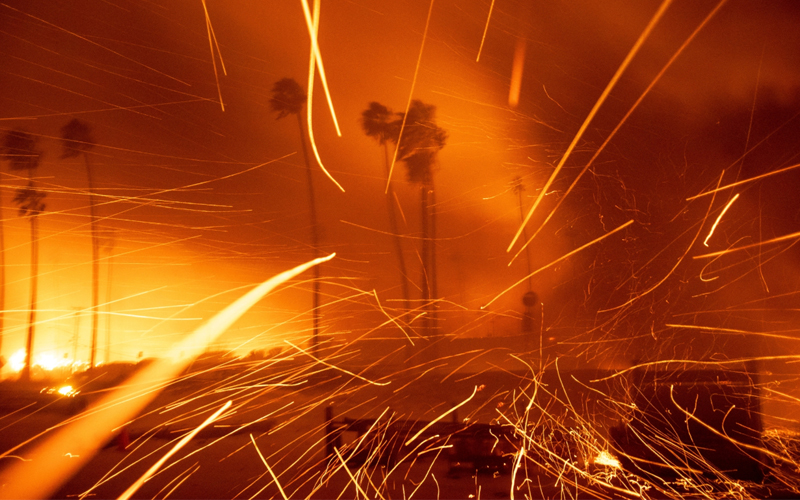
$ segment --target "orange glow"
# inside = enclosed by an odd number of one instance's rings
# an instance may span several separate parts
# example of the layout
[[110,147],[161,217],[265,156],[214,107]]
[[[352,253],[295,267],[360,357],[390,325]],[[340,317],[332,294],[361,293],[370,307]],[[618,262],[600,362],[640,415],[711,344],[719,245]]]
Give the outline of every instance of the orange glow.
[[516,42],[510,84],[508,100],[509,106],[513,108],[518,106],[525,64],[526,48],[527,43],[526,39],[522,37],[518,37]]

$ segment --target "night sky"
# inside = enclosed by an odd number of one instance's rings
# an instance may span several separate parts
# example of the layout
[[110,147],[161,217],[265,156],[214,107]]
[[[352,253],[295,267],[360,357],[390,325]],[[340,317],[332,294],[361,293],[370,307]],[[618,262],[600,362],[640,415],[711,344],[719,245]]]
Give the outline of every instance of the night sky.
[[[0,132],[19,128],[35,136],[43,155],[35,179],[46,193],[46,212],[40,216],[40,274],[36,352],[72,356],[74,328],[80,331],[78,358],[88,358],[91,243],[86,172],[80,158],[61,159],[60,127],[77,117],[93,129],[98,213],[114,244],[101,249],[101,304],[101,349],[111,317],[111,359],[159,356],[172,343],[252,285],[312,257],[306,174],[295,117],[278,120],[269,105],[273,83],[287,76],[307,86],[310,42],[300,2],[206,1],[208,15],[220,49],[211,50],[202,1],[61,0],[0,2]],[[400,314],[400,282],[387,221],[383,149],[361,131],[360,116],[372,100],[402,113],[411,97],[436,106],[436,122],[449,136],[435,163],[440,318],[443,332],[451,338],[518,335],[524,282],[484,309],[480,308],[527,274],[525,252],[512,265],[506,249],[520,224],[519,199],[511,187],[516,176],[522,180],[524,211],[529,210],[599,96],[659,6],[659,2],[495,1],[480,58],[476,63],[491,1],[435,1],[422,53],[429,2],[353,0],[321,3],[319,44],[342,137],[337,137],[317,76],[313,102],[314,133],[323,163],[346,190],[344,194],[315,167],[313,182],[319,215],[321,253],[338,252],[335,259],[321,268],[325,335],[343,343],[362,335],[401,338],[378,307]],[[626,366],[638,359],[759,355],[794,346],[794,341],[682,329],[686,324],[759,332],[790,332],[796,300],[798,257],[793,238],[712,260],[693,257],[796,233],[800,222],[797,170],[690,201],[686,198],[713,188],[798,164],[800,10],[795,2],[728,0],[693,39],[631,115],[530,246],[533,271],[631,220],[629,227],[540,272],[532,280],[546,334],[583,361],[600,366]],[[592,121],[525,229],[528,236],[536,231],[601,144],[685,40],[717,6],[717,2],[676,0],[668,9]],[[240,353],[283,345],[284,338],[306,342],[311,333],[310,273],[253,309],[214,346]],[[29,299],[29,237],[27,220],[18,216],[12,193],[26,181],[3,162],[2,198],[7,288],[2,353],[7,358],[24,345]],[[407,181],[405,164],[397,162],[392,180],[403,216],[400,224],[413,299],[419,300],[419,187]],[[519,104],[508,105],[514,54],[525,43]],[[727,202],[739,193],[705,248],[702,242]]]

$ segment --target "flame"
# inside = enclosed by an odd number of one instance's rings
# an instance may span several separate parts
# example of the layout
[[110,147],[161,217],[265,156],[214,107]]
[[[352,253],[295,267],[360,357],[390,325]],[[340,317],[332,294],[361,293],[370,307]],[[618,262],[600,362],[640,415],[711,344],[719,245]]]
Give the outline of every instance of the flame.
[[599,452],[597,456],[594,459],[594,464],[600,465],[607,466],[620,469],[621,465],[618,459],[608,451],[604,450]]

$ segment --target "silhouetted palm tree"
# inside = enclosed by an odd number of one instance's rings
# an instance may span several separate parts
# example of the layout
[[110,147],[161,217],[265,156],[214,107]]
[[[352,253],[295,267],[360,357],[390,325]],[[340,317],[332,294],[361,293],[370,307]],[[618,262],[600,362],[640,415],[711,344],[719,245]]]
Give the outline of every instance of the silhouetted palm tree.
[[66,159],[81,156],[86,169],[88,185],[92,247],[92,294],[91,298],[92,310],[92,333],[90,363],[90,367],[94,367],[96,362],[98,324],[99,280],[99,246],[97,222],[94,191],[93,170],[88,154],[94,146],[94,140],[92,136],[90,125],[78,119],[73,119],[61,128],[62,147],[61,159]]
[[[375,139],[383,147],[384,151],[386,172],[388,177],[390,169],[390,161],[388,145],[389,141],[396,144],[398,139],[400,123],[390,109],[376,102],[371,102],[368,109],[362,112],[361,124],[366,135]],[[389,216],[390,230],[394,236],[395,246],[395,251],[401,276],[402,291],[406,310],[410,310],[410,302],[409,283],[403,253],[402,242],[398,230],[396,213],[394,203],[395,198],[391,179],[389,179],[386,194],[387,211]]]
[[[444,147],[447,139],[447,132],[435,124],[435,106],[426,104],[419,100],[413,100],[405,117],[405,125],[398,146],[397,158],[406,164],[408,179],[420,185],[421,203],[420,207],[422,238],[422,271],[421,282],[423,298],[423,307],[430,311],[430,299],[438,296],[436,273],[435,241],[436,235],[435,196],[433,177],[433,170],[438,152]],[[430,331],[430,320],[426,320],[426,330]],[[399,114],[401,123],[404,115]]]
[[33,173],[39,164],[41,153],[37,148],[35,138],[26,132],[19,130],[12,130],[5,135],[3,151],[13,170],[26,170],[28,175],[28,183],[26,187],[18,189],[13,200],[19,207],[19,215],[29,217],[31,229],[31,264],[30,287],[31,292],[25,364],[21,376],[23,380],[30,380],[31,365],[37,304],[38,266],[38,215],[46,208],[42,200],[46,194],[37,190],[33,178]]
[[[311,165],[305,139],[305,132],[301,112],[306,103],[307,95],[296,81],[291,78],[283,78],[274,84],[272,90],[272,96],[269,102],[273,111],[278,113],[277,120],[292,114],[296,115],[299,128],[301,146],[306,167],[309,198],[309,207],[311,223],[311,234],[313,254],[314,259],[319,256],[318,242],[319,234]],[[313,332],[312,345],[314,352],[318,350],[320,315],[320,265],[314,267],[313,302]]]

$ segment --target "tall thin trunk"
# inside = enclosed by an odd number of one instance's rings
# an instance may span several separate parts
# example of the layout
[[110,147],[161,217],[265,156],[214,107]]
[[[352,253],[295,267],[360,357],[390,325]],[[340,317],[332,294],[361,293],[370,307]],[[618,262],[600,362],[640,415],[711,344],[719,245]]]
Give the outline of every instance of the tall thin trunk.
[[30,298],[30,306],[28,330],[27,336],[25,365],[21,376],[23,380],[28,381],[30,380],[36,316],[38,279],[38,216],[35,214],[30,216],[31,248],[31,264],[30,289],[31,293]]
[[[309,205],[311,224],[311,236],[313,252],[313,259],[319,257],[318,238],[318,225],[313,184],[312,169],[304,137],[305,132],[301,116],[297,113],[301,144],[306,166],[307,178],[309,197]],[[313,327],[312,350],[316,355],[319,347],[320,312],[320,267],[318,264],[314,269],[313,296]]]
[[111,313],[112,289],[113,252],[114,245],[113,234],[109,232],[109,254],[107,264],[106,291],[105,299],[106,303],[106,339],[105,362],[107,365],[110,361],[111,349],[111,322],[112,318]]
[[426,336],[430,334],[431,325],[430,310],[430,301],[431,293],[429,275],[429,229],[428,206],[428,191],[429,187],[426,181],[421,184],[421,205],[420,209],[422,237],[421,268],[422,309],[422,311],[425,315],[423,318],[423,331]]
[[[5,278],[5,257],[4,234],[3,214],[2,203],[2,190],[0,187],[0,357],[2,357],[2,349],[4,330],[5,291],[6,285]],[[0,174],[0,184],[2,184],[2,174]]]
[[98,334],[98,315],[99,291],[99,243],[97,233],[97,224],[96,211],[94,197],[93,172],[86,151],[83,151],[83,157],[87,173],[91,227],[92,249],[92,295],[91,299],[92,303],[92,333],[90,363],[90,368],[95,367],[96,363],[97,340]]
[[[531,262],[530,245],[527,245],[528,238],[527,237],[527,233],[524,225],[522,235],[526,245],[526,257],[528,276],[528,291],[532,291]],[[518,194],[521,219],[524,222],[525,215],[524,210],[521,183],[520,185],[520,189],[517,190]]]
[[[410,311],[410,299],[409,282],[403,254],[402,241],[399,233],[395,208],[394,205],[395,197],[391,180],[389,180],[386,196],[387,206],[391,232],[392,232],[395,244],[395,251],[401,277],[401,284],[404,301],[404,307],[406,311]],[[390,162],[388,150],[388,145],[384,142],[384,148],[387,177],[390,171]]]
[[430,181],[430,194],[431,202],[429,207],[430,227],[429,259],[430,265],[431,287],[431,297],[434,302],[431,304],[432,313],[431,311],[433,327],[435,333],[439,333],[437,312],[438,310],[438,282],[436,258],[436,197],[432,178]]

